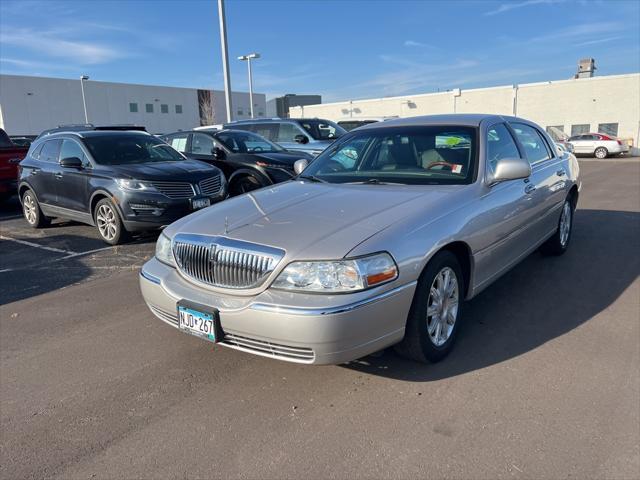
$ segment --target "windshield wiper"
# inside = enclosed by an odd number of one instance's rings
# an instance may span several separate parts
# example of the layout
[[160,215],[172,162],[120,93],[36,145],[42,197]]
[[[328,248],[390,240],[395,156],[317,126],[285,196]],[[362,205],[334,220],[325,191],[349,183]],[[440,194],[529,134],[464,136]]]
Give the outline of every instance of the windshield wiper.
[[320,183],[328,183],[327,181],[319,178],[313,175],[298,175],[297,179],[309,180],[310,181]]
[[353,182],[349,182],[349,184],[360,184],[364,185],[368,184],[377,185],[403,185],[402,183],[384,182],[376,178],[370,178],[368,179],[363,181]]

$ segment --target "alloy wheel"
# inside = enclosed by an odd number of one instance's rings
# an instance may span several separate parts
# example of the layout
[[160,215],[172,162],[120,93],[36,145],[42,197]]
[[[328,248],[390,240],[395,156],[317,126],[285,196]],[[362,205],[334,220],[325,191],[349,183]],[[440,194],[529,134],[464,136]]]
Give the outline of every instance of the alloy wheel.
[[560,232],[560,243],[562,247],[565,247],[568,241],[571,228],[572,215],[570,203],[568,201],[564,203],[563,209],[561,215],[559,228]]
[[427,319],[426,319],[428,335],[430,340],[434,345],[439,347],[445,344],[452,334],[457,318],[459,299],[459,286],[457,277],[454,271],[449,267],[445,267],[435,276],[430,289],[427,310]]
[[118,229],[116,213],[114,211],[109,205],[103,204],[98,207],[96,218],[96,223],[101,235],[107,240],[110,241],[116,237]]
[[601,159],[602,159],[606,158],[607,154],[607,150],[603,148],[598,148],[597,150],[596,148],[595,154],[596,158]]
[[30,193],[26,193],[23,198],[23,210],[25,218],[30,225],[35,225],[37,218],[37,206],[35,200]]

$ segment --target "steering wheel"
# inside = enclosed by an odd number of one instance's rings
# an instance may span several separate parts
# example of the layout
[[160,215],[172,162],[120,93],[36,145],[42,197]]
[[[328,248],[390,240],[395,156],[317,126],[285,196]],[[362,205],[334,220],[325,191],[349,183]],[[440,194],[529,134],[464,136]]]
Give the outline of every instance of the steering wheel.
[[256,152],[262,152],[265,150],[261,147],[259,146],[255,146],[253,150],[254,154]]
[[438,161],[430,164],[426,167],[427,170],[431,169],[434,167],[439,166],[446,167],[453,171],[454,166],[455,165],[445,161]]
[[332,172],[341,172],[346,171],[346,169],[340,162],[333,160],[329,160],[327,163],[326,167]]

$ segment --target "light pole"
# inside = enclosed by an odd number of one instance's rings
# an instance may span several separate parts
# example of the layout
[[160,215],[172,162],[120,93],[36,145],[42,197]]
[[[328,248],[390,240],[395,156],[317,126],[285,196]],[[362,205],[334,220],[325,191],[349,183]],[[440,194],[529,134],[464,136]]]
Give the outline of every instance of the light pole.
[[251,60],[260,58],[260,53],[251,53],[251,54],[240,56],[239,55],[238,60],[247,61],[248,67],[249,88],[250,106],[250,110],[251,118],[254,118],[253,90],[252,79],[252,75]]
[[83,105],[84,111],[85,121],[88,125],[88,118],[86,102],[84,88],[84,81],[89,80],[89,76],[87,75],[82,75],[80,76],[81,88]]
[[220,29],[220,33],[222,53],[223,69],[226,106],[227,118],[227,122],[233,122],[232,109],[232,105],[231,86],[228,56],[227,42],[226,23],[224,0],[218,0],[218,8]]

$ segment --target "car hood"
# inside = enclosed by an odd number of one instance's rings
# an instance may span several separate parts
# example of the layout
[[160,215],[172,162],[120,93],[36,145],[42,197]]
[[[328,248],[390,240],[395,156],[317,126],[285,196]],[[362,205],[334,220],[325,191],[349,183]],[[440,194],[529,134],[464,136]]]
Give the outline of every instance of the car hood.
[[430,209],[434,209],[434,216],[455,189],[460,190],[464,186],[415,186],[326,184],[290,181],[227,200],[177,221],[165,230],[170,237],[178,233],[221,236],[285,249],[287,262],[293,259],[332,259],[345,257],[359,244],[392,224],[412,215],[428,216]]
[[201,161],[193,160],[186,160],[177,162],[154,162],[123,165],[113,165],[109,167],[114,173],[122,178],[129,178],[139,180],[148,180],[187,181],[191,181],[210,176],[214,173],[219,172],[219,169]]

